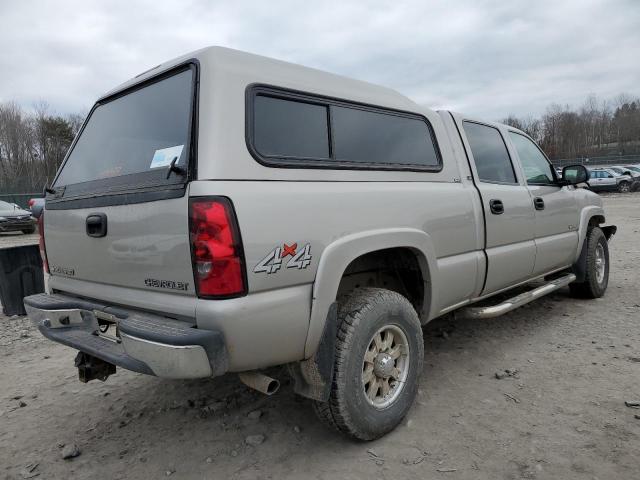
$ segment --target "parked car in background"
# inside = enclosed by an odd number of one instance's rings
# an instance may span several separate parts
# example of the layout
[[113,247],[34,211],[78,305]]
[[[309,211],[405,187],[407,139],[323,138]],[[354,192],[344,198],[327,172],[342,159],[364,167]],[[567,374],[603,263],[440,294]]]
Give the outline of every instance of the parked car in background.
[[26,234],[35,233],[35,221],[30,212],[21,208],[17,205],[13,203],[9,203],[4,201],[0,201],[0,232],[10,232],[21,231]]
[[640,177],[640,165],[630,165],[623,167],[628,170],[633,174],[634,172],[638,174]]
[[590,175],[589,182],[590,188],[594,191],[617,191],[624,193],[631,191],[632,185],[634,181],[632,177],[628,175],[623,175],[610,168],[595,168],[590,170]]
[[28,202],[28,206],[30,210],[33,217],[38,218],[39,218],[40,214],[41,214],[45,204],[45,199],[43,198],[31,198]]
[[615,165],[611,165],[606,168],[608,168],[622,175],[628,175],[633,177],[636,176],[633,171],[626,166]]
[[607,167],[619,174],[623,175],[627,175],[631,177],[632,181],[631,190],[634,191],[640,190],[640,172],[636,171],[631,168],[627,166],[611,166]]

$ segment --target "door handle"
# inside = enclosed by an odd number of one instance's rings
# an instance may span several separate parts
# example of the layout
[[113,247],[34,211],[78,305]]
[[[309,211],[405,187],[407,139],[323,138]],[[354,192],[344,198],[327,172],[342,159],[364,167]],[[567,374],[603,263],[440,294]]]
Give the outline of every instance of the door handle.
[[97,238],[106,236],[107,232],[107,219],[106,214],[102,213],[94,213],[87,216],[86,221],[86,232],[88,236]]
[[497,199],[493,199],[489,201],[489,203],[490,209],[492,213],[498,215],[504,213],[504,206],[501,200]]
[[534,198],[534,206],[536,210],[544,210],[545,206],[543,198],[539,197],[535,197],[537,198]]

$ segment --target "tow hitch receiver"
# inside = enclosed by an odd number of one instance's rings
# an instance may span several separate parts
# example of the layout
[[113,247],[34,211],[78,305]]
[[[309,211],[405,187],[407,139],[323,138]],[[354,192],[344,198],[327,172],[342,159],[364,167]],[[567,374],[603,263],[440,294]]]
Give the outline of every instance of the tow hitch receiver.
[[78,369],[79,379],[81,382],[86,383],[92,380],[97,379],[104,382],[109,376],[116,373],[116,366],[97,358],[83,352],[78,352],[78,353],[75,359],[75,365]]

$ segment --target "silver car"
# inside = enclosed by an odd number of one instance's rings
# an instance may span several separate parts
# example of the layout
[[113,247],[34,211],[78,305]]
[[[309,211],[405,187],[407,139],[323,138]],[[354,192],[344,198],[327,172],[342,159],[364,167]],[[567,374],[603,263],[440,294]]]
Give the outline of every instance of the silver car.
[[640,187],[640,172],[636,171],[631,168],[624,166],[609,166],[608,168],[621,175],[626,175],[631,177],[632,181],[631,190],[636,192]]
[[589,186],[594,191],[617,191],[623,193],[631,192],[634,181],[631,176],[620,173],[611,168],[595,168],[590,171]]
[[35,219],[32,217],[30,212],[21,208],[16,204],[9,203],[4,201],[0,201],[0,232],[16,232],[20,231],[26,234],[30,234],[35,232]]

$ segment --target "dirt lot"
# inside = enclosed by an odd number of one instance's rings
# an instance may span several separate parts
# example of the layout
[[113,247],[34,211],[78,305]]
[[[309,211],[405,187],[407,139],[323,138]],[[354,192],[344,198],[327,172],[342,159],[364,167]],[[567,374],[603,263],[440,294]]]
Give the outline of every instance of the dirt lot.
[[[330,478],[541,479],[640,479],[640,418],[640,409],[625,407],[625,400],[640,400],[640,233],[640,193],[605,197],[610,222],[618,224],[619,232],[612,244],[612,265],[609,291],[603,300],[575,301],[564,290],[498,319],[487,321],[435,321],[425,329],[425,369],[417,403],[403,424],[386,438],[370,443],[354,443],[329,432],[316,422],[308,402],[295,397],[287,385],[274,397],[263,397],[246,389],[232,376],[206,381],[169,381],[120,371],[105,383],[79,384],[73,365],[74,351],[42,339],[25,318],[0,318],[0,478],[111,478],[208,478],[235,479]],[[62,460],[62,445],[77,445],[82,454],[71,460]],[[515,368],[517,375],[498,380],[494,373]]]

